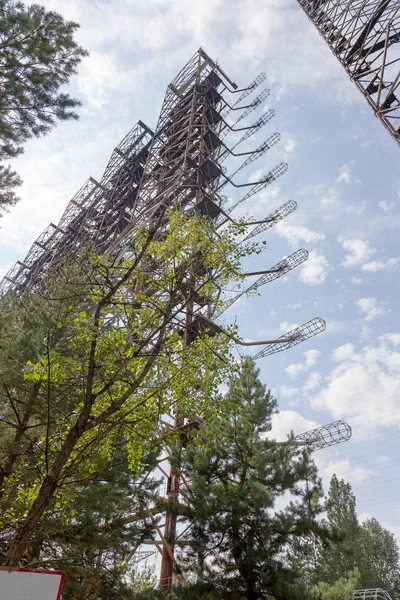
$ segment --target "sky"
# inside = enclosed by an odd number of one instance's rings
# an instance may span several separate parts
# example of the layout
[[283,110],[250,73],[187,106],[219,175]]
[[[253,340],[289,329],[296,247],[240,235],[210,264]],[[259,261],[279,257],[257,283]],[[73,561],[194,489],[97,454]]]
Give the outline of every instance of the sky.
[[[243,173],[241,181],[254,180],[282,160],[289,163],[289,171],[274,185],[242,205],[236,213],[261,218],[291,198],[298,203],[297,211],[258,239],[267,241],[265,253],[243,265],[246,271],[269,267],[299,248],[307,248],[311,257],[303,266],[259,290],[260,296],[241,299],[224,314],[224,323],[236,321],[245,340],[273,339],[293,327],[319,315],[327,321],[326,332],[288,351],[258,361],[261,379],[275,394],[281,411],[274,419],[274,435],[283,440],[291,429],[296,433],[342,418],[354,429],[350,442],[314,453],[326,489],[333,473],[351,483],[357,498],[357,510],[361,520],[374,516],[400,539],[400,468],[400,324],[397,311],[400,267],[400,187],[399,150],[294,0],[203,0],[199,2],[156,0],[41,0],[41,4],[80,24],[77,39],[90,53],[71,82],[70,92],[82,101],[79,122],[61,124],[46,138],[28,141],[24,154],[13,163],[24,180],[20,203],[0,221],[0,275],[4,275],[16,260],[22,260],[34,240],[50,222],[57,223],[67,203],[90,175],[99,180],[113,149],[139,119],[154,129],[167,85],[200,46],[243,88],[261,72],[267,73],[264,85],[272,91],[262,110],[275,109],[275,118],[245,148],[255,147],[276,130],[282,134],[281,143]],[[261,111],[249,116],[249,123],[255,121]]]

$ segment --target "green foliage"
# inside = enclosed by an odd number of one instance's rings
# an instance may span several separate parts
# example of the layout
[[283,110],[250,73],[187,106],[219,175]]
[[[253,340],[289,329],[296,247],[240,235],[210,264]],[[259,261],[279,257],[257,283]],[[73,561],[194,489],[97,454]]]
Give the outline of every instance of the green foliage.
[[359,526],[356,513],[356,500],[350,485],[342,480],[333,475],[330,484],[327,502],[327,515],[329,525],[335,534],[337,539],[325,549],[322,555],[322,568],[324,580],[332,583],[339,578],[344,576],[358,565],[357,556],[358,552]]
[[120,437],[108,458],[91,457],[96,469],[91,476],[75,481],[77,493],[72,497],[68,521],[64,518],[62,503],[57,498],[30,544],[29,553],[30,564],[34,567],[36,559],[38,566],[66,571],[66,582],[63,593],[64,600],[92,598],[108,600],[132,597],[133,589],[145,589],[154,584],[154,580],[146,570],[143,574],[132,571],[132,556],[143,540],[152,538],[154,528],[149,509],[154,500],[158,483],[149,479],[148,473],[154,466],[154,456],[143,457],[142,465],[145,473],[135,477],[128,468],[125,437]]
[[352,594],[353,590],[358,589],[360,581],[360,571],[356,568],[347,574],[347,577],[341,577],[332,584],[321,582],[313,586],[310,592],[310,600],[352,600]]
[[[137,232],[129,254],[119,263],[85,254],[76,262],[68,262],[46,281],[46,294],[26,292],[21,296],[10,295],[0,300],[0,528],[4,559],[3,563],[11,566],[29,560],[28,548],[45,519],[57,508],[58,519],[67,524],[77,516],[74,506],[79,491],[74,482],[95,477],[98,461],[107,460],[121,435],[126,441],[126,453],[129,468],[138,478],[141,474],[143,456],[162,440],[164,434],[160,421],[161,416],[177,410],[188,416],[212,414],[216,416],[222,411],[223,399],[217,388],[231,370],[230,335],[199,336],[186,348],[179,331],[182,315],[194,295],[218,296],[215,278],[221,283],[240,277],[240,257],[253,248],[235,245],[236,228],[231,226],[214,241],[211,226],[206,220],[186,217],[171,212],[167,233],[160,241],[154,238],[157,229]],[[188,285],[190,267],[195,259],[207,264],[193,289]]]
[[350,485],[342,480],[339,481],[335,474],[331,477],[328,500],[326,504],[327,514],[330,525],[337,528],[350,534],[355,533],[358,529],[358,523],[356,513],[356,499],[353,493]]
[[298,585],[298,573],[289,567],[286,557],[287,548],[297,539],[312,535],[325,536],[325,530],[316,520],[322,509],[321,501],[322,491],[315,467],[307,453],[296,446],[291,439],[284,443],[278,443],[265,435],[271,428],[271,418],[276,409],[276,401],[258,378],[258,372],[251,359],[245,359],[237,375],[231,379],[226,403],[230,411],[218,421],[201,428],[194,439],[190,441],[182,459],[182,467],[186,478],[190,480],[190,487],[184,491],[185,507],[179,507],[191,525],[186,535],[179,538],[178,545],[183,541],[179,559],[188,579],[207,583],[214,590],[211,594],[221,593],[224,598],[254,600],[267,597],[286,598],[300,597],[303,588]]
[[[0,0],[0,160],[14,157],[22,152],[22,145],[30,138],[47,134],[58,120],[78,119],[75,109],[81,103],[60,90],[77,71],[78,65],[87,52],[80,47],[73,37],[78,25],[63,19],[61,15],[35,4],[26,7],[22,2],[11,0]],[[16,199],[13,188],[19,184],[18,178],[1,166],[0,177],[0,208],[12,205]]]
[[385,589],[391,594],[393,598],[398,598],[400,594],[400,572],[399,549],[396,541],[394,535],[383,527],[375,518],[371,518],[362,523],[360,530],[359,539],[358,564],[361,574],[362,587],[379,587]]
[[133,597],[136,600],[223,600],[228,597],[224,589],[215,588],[213,585],[202,582],[198,583],[186,584],[184,586],[171,588],[168,592],[160,592],[156,590],[151,591],[147,591],[143,593],[135,593]]
[[15,205],[18,200],[15,192],[15,188],[21,185],[22,182],[16,172],[12,171],[9,166],[4,166],[0,164],[0,216],[3,211],[7,211],[9,207]]
[[332,531],[333,539],[327,546],[319,551],[318,563],[313,576],[314,581],[322,581],[330,585],[335,585],[337,581],[342,581],[349,569],[359,574],[359,588],[382,588],[389,592],[394,598],[398,597],[400,592],[400,574],[399,551],[395,538],[389,531],[382,527],[378,521],[372,518],[359,525],[356,513],[356,499],[349,484],[337,478],[335,474],[331,480],[327,504],[327,513],[329,525]]

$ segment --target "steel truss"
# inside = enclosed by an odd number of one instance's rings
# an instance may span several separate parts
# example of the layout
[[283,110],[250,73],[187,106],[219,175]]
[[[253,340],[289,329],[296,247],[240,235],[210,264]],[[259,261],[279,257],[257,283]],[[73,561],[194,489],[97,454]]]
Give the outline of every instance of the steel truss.
[[281,336],[276,340],[268,342],[268,345],[255,355],[253,359],[257,359],[284,351],[326,330],[326,323],[322,318],[317,317],[298,327],[297,327]]
[[352,433],[352,428],[345,422],[341,420],[320,427],[295,436],[296,443],[307,446],[307,448],[313,451],[336,445],[350,440]]
[[[213,223],[216,237],[234,209],[219,192],[224,185],[248,188],[240,202],[245,201],[262,189],[270,185],[288,169],[285,162],[272,166],[260,180],[249,183],[235,182],[222,164],[227,155],[248,155],[247,164],[267,151],[279,141],[279,135],[275,134],[253,152],[237,153],[223,141],[230,131],[246,131],[236,146],[266,125],[274,115],[269,111],[245,127],[244,117],[260,107],[267,94],[265,89],[252,101],[241,104],[265,78],[264,73],[246,88],[239,90],[216,63],[201,48],[168,86],[155,132],[140,121],[114,151],[99,183],[91,177],[69,203],[59,223],[49,225],[34,243],[23,261],[19,262],[9,271],[0,284],[0,292],[36,290],[44,286],[44,277],[50,268],[56,268],[66,257],[71,258],[89,241],[98,254],[107,253],[116,259],[129,250],[137,228],[158,225],[156,236],[164,237],[168,225],[167,208],[174,208],[185,214],[200,214]],[[199,336],[226,333],[221,326],[212,321],[221,304],[219,298],[211,299],[200,294],[205,281],[214,283],[218,290],[218,280],[199,260],[193,260],[192,264],[183,265],[185,279],[178,295],[183,299],[174,325],[181,332],[186,348]],[[155,524],[159,538],[153,542],[162,555],[160,589],[168,589],[172,583],[177,517],[167,509],[164,524]],[[286,349],[324,330],[325,321],[315,319],[280,338],[263,342],[267,346],[258,355],[263,356]],[[305,250],[300,250],[265,272],[247,291],[254,289],[278,278],[303,262],[309,256]],[[298,207],[292,199],[258,223],[245,239],[250,239],[287,216]],[[179,466],[172,466],[168,475],[167,504],[172,505],[178,501],[181,481]],[[180,430],[190,426],[182,415],[174,415],[173,430]],[[158,265],[151,265],[153,279],[160,277]],[[170,294],[169,290],[160,286],[153,294]],[[242,126],[229,125],[226,117]],[[234,175],[242,169],[240,165],[233,170]],[[242,101],[236,100],[236,93],[241,94]]]
[[309,255],[308,251],[302,249],[297,251],[272,267],[242,292],[225,301],[222,307],[215,312],[213,316],[218,317],[235,303],[239,299],[244,295],[256,290],[262,286],[281,277],[307,260]]
[[297,0],[300,5],[326,41],[353,81],[365,97],[374,112],[400,146],[400,0]]
[[370,589],[357,590],[353,591],[353,600],[393,600],[387,591],[380,588],[372,588]]
[[152,130],[139,121],[115,149],[112,154],[100,183],[90,177],[68,204],[58,224],[51,223],[34,242],[23,261],[18,261],[4,277],[0,284],[0,294],[13,289],[23,290],[27,287],[34,288],[40,286],[44,276],[50,267],[54,267],[64,260],[66,252],[72,256],[88,242],[93,242],[98,252],[105,252],[120,235],[132,218],[133,210],[138,195],[139,187],[150,146],[154,134]]

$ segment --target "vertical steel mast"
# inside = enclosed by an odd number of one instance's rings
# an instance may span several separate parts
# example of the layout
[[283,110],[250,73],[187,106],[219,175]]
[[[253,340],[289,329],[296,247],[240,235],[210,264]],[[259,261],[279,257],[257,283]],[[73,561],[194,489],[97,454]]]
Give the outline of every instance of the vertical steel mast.
[[299,4],[329,45],[332,51],[346,70],[350,78],[362,93],[377,116],[396,142],[400,145],[400,0],[298,0]]

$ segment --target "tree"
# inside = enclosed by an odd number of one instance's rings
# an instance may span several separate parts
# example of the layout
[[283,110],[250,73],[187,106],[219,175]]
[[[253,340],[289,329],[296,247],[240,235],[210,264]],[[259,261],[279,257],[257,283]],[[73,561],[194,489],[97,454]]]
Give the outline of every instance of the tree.
[[[78,25],[69,21],[65,21],[61,15],[35,4],[27,7],[21,2],[13,0],[0,0],[0,161],[15,157],[23,151],[22,145],[30,138],[47,134],[53,127],[58,119],[63,121],[78,118],[75,109],[81,103],[60,90],[77,71],[77,67],[87,52],[79,46],[73,37]],[[0,164],[0,209],[3,210],[17,201],[13,190],[20,182],[18,176]]]
[[325,582],[320,582],[312,587],[310,593],[310,600],[352,600],[354,590],[359,588],[360,578],[360,574],[357,568],[349,572],[346,577],[341,577],[331,585]]
[[[229,347],[232,342],[229,333],[210,336],[203,327],[189,345],[184,345],[181,333],[182,317],[200,296],[217,300],[219,287],[214,282],[225,285],[228,280],[240,278],[240,258],[254,249],[236,243],[237,225],[231,225],[215,239],[212,226],[206,219],[161,211],[159,220],[151,228],[138,230],[126,256],[118,263],[110,257],[95,257],[85,254],[71,264],[67,257],[65,266],[49,277],[40,293],[12,294],[0,300],[0,542],[4,552],[3,565],[15,566],[29,560],[29,548],[47,515],[56,506],[65,521],[71,520],[72,499],[78,492],[74,481],[90,477],[97,469],[93,457],[107,457],[120,435],[126,436],[128,464],[133,471],[140,472],[142,455],[164,436],[160,416],[177,410],[188,416],[205,413],[211,402],[215,415],[221,410],[222,400],[218,387],[231,367]],[[193,268],[199,270],[193,282]]]
[[139,574],[132,565],[132,557],[142,542],[152,538],[154,527],[150,510],[158,487],[158,482],[151,479],[149,473],[155,465],[153,455],[142,457],[142,472],[136,476],[129,470],[125,436],[120,436],[108,457],[97,458],[94,454],[92,460],[96,464],[95,471],[87,477],[75,481],[78,494],[73,494],[69,509],[70,519],[66,520],[59,502],[55,503],[43,521],[29,548],[28,554],[31,567],[58,569],[66,572],[66,581],[63,592],[63,600],[130,600],[138,583]]
[[359,569],[361,573],[361,577],[362,587],[369,588],[383,588],[394,598],[399,597],[400,591],[400,573],[399,550],[397,543],[393,534],[386,529],[374,518],[371,518],[362,523],[359,536]]
[[356,569],[359,574],[359,588],[370,588],[379,587],[384,589],[397,598],[400,591],[400,573],[399,550],[394,536],[387,530],[374,518],[369,519],[360,525],[357,518],[356,509],[356,499],[349,484],[333,475],[330,485],[327,503],[327,513],[329,525],[337,537],[320,554],[319,564],[314,577],[316,581],[322,581],[332,585],[345,576],[349,569]]
[[[182,467],[185,477],[190,483],[183,496],[183,505],[177,508],[191,526],[176,543],[183,546],[180,555],[181,566],[187,573],[187,578],[212,588],[208,597],[255,600],[272,597],[277,599],[300,598],[305,590],[298,585],[299,573],[292,569],[286,559],[287,549],[297,538],[311,535],[324,536],[325,531],[316,518],[323,508],[320,502],[322,494],[321,484],[315,467],[307,451],[295,445],[292,438],[280,444],[266,436],[271,428],[271,418],[276,409],[276,401],[258,378],[259,373],[251,359],[245,359],[237,375],[232,378],[225,401],[230,407],[230,413],[213,424],[200,428],[198,433],[189,443],[182,456]],[[200,593],[205,597],[204,589]]]
[[326,505],[328,522],[336,537],[328,547],[326,547],[322,553],[320,569],[316,577],[332,584],[337,581],[340,577],[345,577],[349,571],[360,565],[357,559],[358,554],[359,526],[356,511],[356,499],[353,493],[350,485],[343,480],[338,480],[337,476],[334,474],[331,479]]
[[22,184],[21,180],[17,173],[11,170],[10,166],[6,166],[0,165],[0,216],[6,210],[17,203],[18,199],[14,189]]

